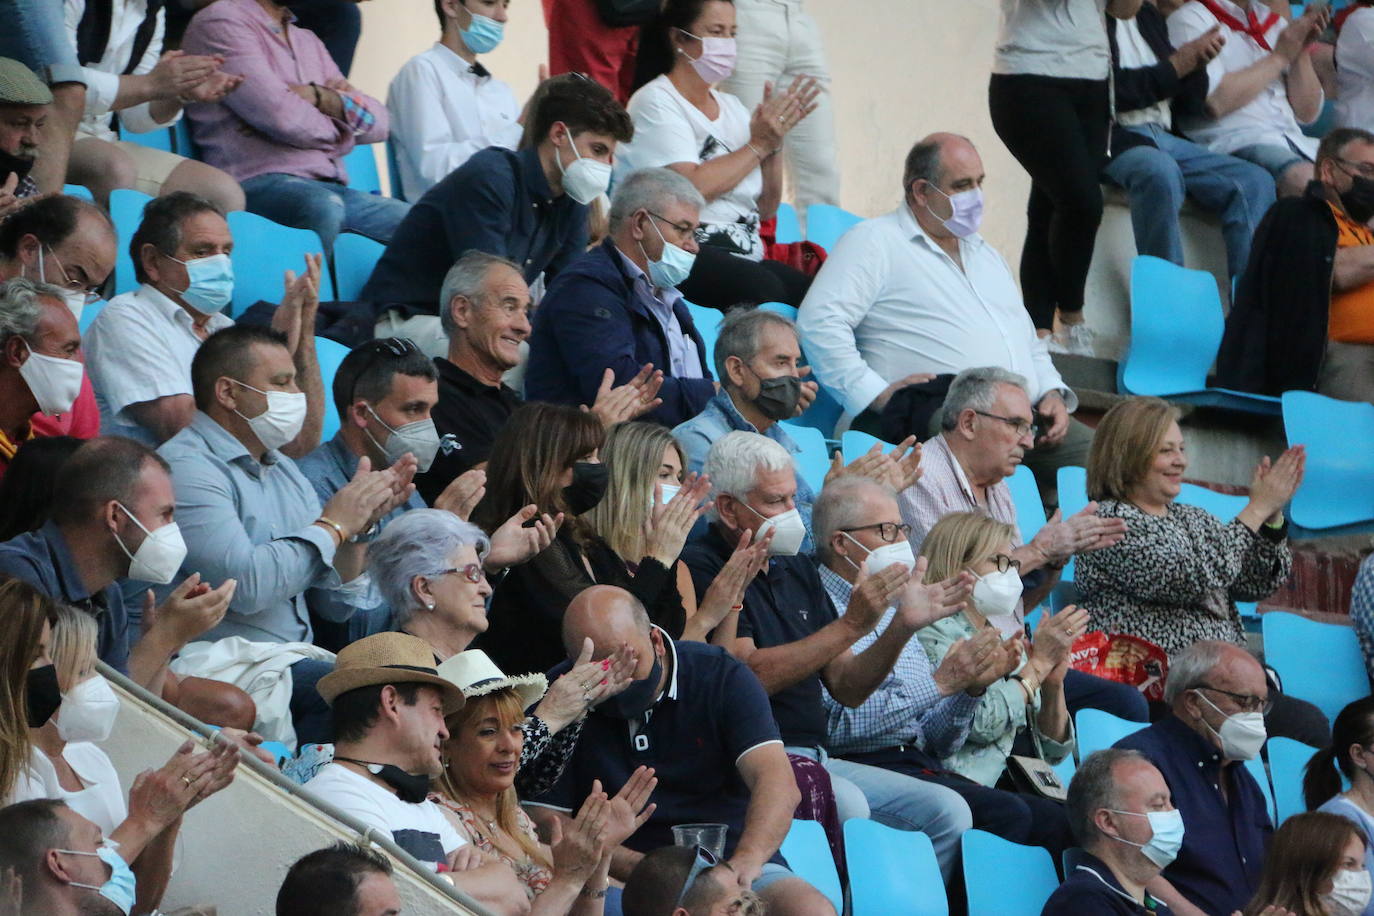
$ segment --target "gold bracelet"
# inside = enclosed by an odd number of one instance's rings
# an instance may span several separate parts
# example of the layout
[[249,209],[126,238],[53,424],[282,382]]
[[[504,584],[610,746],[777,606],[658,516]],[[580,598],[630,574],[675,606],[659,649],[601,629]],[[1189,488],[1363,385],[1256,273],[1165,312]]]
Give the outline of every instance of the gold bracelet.
[[327,526],[338,536],[339,541],[337,546],[341,546],[347,539],[347,536],[342,526],[338,523],[324,516],[319,516],[315,523]]
[[767,157],[756,148],[752,142],[747,142],[746,144],[749,149],[755,154],[761,164]]

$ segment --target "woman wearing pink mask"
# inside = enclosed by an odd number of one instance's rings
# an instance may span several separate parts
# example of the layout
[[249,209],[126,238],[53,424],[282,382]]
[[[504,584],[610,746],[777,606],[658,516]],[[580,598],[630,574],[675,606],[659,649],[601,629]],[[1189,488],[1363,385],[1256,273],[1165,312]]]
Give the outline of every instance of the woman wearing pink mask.
[[764,246],[759,233],[760,223],[775,216],[782,190],[782,160],[778,154],[788,132],[815,109],[820,87],[813,78],[798,78],[791,86],[769,93],[752,114],[736,96],[712,88],[732,74],[735,62],[736,12],[732,0],[667,0],[660,15],[642,33],[635,77],[635,91],[627,107],[636,128],[633,141],[620,147],[616,168],[621,175],[638,168],[668,167],[687,176],[707,200],[699,227],[678,227],[679,232],[695,230],[700,249],[689,277],[678,286],[683,296],[697,304],[721,309],[775,300],[799,307],[810,281],[806,275],[782,263],[764,260]]

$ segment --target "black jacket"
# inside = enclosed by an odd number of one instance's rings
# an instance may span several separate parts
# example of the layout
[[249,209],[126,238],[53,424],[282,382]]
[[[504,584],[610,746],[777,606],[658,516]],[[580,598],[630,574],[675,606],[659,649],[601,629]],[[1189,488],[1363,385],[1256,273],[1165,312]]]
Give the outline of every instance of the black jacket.
[[[1160,61],[1151,67],[1125,69],[1120,66],[1120,54],[1117,38],[1118,21],[1109,15],[1106,19],[1115,88],[1115,108],[1117,112],[1137,110],[1151,106],[1163,100],[1171,99],[1175,124],[1181,118],[1202,115],[1209,85],[1205,67],[1196,70],[1181,79],[1168,59],[1176,50],[1169,41],[1165,18],[1151,2],[1144,2],[1134,19],[1142,36]],[[1152,144],[1149,140],[1114,123],[1112,128],[1111,151],[1114,156],[1131,147]]]
[[1216,381],[1219,387],[1276,396],[1287,390],[1312,390],[1316,385],[1326,347],[1332,276],[1338,237],[1337,223],[1324,195],[1324,185],[1314,180],[1301,197],[1279,199],[1269,210],[1256,230],[1247,267],[1240,279],[1218,356]]

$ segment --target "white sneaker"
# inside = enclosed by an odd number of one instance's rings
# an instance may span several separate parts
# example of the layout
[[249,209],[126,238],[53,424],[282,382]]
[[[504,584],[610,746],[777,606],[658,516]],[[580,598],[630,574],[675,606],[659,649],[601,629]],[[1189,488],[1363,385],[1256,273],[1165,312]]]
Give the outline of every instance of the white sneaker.
[[1092,356],[1094,352],[1094,345],[1095,333],[1084,323],[1069,325],[1063,325],[1061,330],[1052,334],[1048,346],[1049,352],[1067,355]]

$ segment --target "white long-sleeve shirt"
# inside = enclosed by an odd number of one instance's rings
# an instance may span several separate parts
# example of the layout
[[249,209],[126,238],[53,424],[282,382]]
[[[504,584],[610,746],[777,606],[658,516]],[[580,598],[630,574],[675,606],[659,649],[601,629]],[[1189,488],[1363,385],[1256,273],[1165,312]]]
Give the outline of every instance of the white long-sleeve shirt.
[[[120,78],[129,64],[136,35],[147,14],[147,0],[114,0],[109,40],[101,59],[82,68],[86,85],[85,110],[78,134],[110,141],[118,139],[111,126],[111,114],[119,90]],[[148,101],[119,111],[121,123],[131,132],[144,133],[171,125],[181,117],[181,110],[165,122],[156,121],[151,115]],[[156,66],[163,51],[165,8],[156,13],[157,21],[152,37],[141,59],[133,71],[134,76],[146,74]],[[86,10],[86,0],[65,0],[65,23],[68,40],[75,50],[77,29]]]
[[1354,127],[1368,130],[1374,127],[1374,8],[1357,8],[1345,21],[1336,45],[1337,78],[1338,96],[1335,104],[1337,125],[1344,127]]
[[1033,404],[1050,391],[1060,391],[1070,412],[1078,406],[1076,396],[1063,383],[1029,317],[1009,267],[996,249],[976,234],[960,241],[961,268],[921,228],[905,204],[888,214],[862,222],[845,233],[829,255],[800,308],[798,327],[805,353],[818,380],[837,395],[850,418],[862,411],[893,381],[913,373],[955,373],[972,367],[997,366],[1025,376]]
[[446,46],[439,43],[410,59],[391,82],[386,103],[391,115],[391,139],[396,148],[396,158],[406,199],[413,202],[479,150],[495,145],[515,150],[523,133],[515,97],[507,84],[489,75],[479,76],[468,63]]

